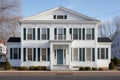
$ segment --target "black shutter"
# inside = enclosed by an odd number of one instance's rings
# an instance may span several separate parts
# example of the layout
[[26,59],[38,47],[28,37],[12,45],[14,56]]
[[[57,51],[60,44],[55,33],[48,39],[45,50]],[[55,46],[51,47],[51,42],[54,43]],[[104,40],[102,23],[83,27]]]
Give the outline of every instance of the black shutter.
[[82,54],[81,52],[81,48],[79,48],[79,61],[82,61],[81,57],[82,57],[81,53]]
[[26,40],[26,28],[23,28],[23,40]]
[[81,40],[81,28],[79,28],[79,40]]
[[85,28],[83,28],[83,35],[82,33],[83,37],[83,40],[85,40]]
[[94,40],[95,31],[93,27],[92,30],[92,40]]
[[48,61],[50,61],[50,48],[47,48],[47,51],[48,55],[47,53],[48,57]]
[[50,34],[50,30],[51,29],[47,28],[47,38],[49,41]]
[[53,19],[56,19],[56,15],[53,15]]
[[85,48],[83,48],[83,61],[85,61]]
[[36,48],[33,48],[33,61],[36,61]]
[[38,40],[40,40],[40,28],[38,28]]
[[21,59],[21,48],[19,48],[19,59]]
[[40,61],[40,48],[38,48],[38,61]]
[[106,48],[106,59],[108,59],[108,48]]
[[26,48],[23,48],[23,61],[26,61]]
[[10,59],[12,59],[12,48],[10,48]]
[[100,48],[98,48],[98,59],[100,59]]
[[54,34],[57,35],[57,28],[54,29]]
[[64,28],[64,35],[66,35],[66,28]]
[[33,40],[35,40],[35,28],[33,28]]
[[95,48],[92,48],[92,61],[95,61]]

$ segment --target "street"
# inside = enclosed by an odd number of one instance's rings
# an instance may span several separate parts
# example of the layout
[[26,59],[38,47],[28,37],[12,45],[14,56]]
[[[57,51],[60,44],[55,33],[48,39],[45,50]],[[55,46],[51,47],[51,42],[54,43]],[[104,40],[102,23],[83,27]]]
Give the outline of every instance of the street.
[[44,72],[44,71],[42,72],[38,71],[40,72],[35,71],[37,72],[33,71],[26,71],[28,72],[24,71],[16,71],[18,72],[14,71],[16,72],[12,71],[14,72],[8,71],[9,72],[2,71],[4,72],[0,72],[0,80],[120,80],[120,72],[117,71],[107,72],[102,71],[104,72],[99,71],[101,72],[83,72],[75,71],[71,72],[73,71],[67,71],[69,72],[63,71],[64,72],[60,71],[50,71]]

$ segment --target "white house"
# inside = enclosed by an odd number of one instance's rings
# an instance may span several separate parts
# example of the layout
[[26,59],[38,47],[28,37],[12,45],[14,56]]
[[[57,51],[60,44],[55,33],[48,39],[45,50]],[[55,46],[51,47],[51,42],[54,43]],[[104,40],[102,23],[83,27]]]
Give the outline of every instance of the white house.
[[7,50],[4,42],[1,38],[0,40],[0,64],[2,64],[6,62],[6,50]]
[[[95,67],[108,67],[111,57],[111,40],[108,38],[98,38],[98,24],[100,21],[95,19],[76,12],[63,7],[57,7],[49,10],[33,16],[20,20],[21,28],[21,38],[17,38],[13,37],[11,41],[8,40],[8,53],[10,64],[17,67],[22,66],[28,66],[26,67],[33,66],[40,66],[38,65],[44,66],[48,66],[46,67],[51,69],[49,70],[75,70],[79,68],[81,66],[86,67],[84,66]],[[15,41],[18,40],[17,42]]]
[[111,48],[112,52],[111,50],[112,56],[112,58],[116,58],[120,59],[120,30],[116,30],[114,34],[112,36],[111,41],[112,39],[112,44]]

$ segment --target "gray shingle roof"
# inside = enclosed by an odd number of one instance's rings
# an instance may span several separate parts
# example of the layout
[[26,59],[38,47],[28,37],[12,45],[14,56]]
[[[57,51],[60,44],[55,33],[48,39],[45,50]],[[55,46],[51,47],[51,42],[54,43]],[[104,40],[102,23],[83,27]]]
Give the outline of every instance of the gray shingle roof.
[[99,37],[98,40],[98,42],[112,42],[110,38],[106,37]]
[[21,42],[21,38],[19,37],[10,37],[7,42]]

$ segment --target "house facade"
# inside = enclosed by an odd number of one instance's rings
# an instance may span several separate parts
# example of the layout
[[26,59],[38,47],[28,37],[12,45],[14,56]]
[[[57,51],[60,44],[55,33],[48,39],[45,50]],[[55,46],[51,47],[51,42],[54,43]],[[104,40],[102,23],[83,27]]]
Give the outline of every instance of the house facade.
[[112,44],[111,48],[112,58],[111,56],[112,59],[116,58],[120,59],[120,30],[116,30],[114,34],[112,36],[111,41],[112,39]]
[[[20,20],[21,28],[21,37],[19,38],[11,38],[14,40],[12,41],[8,41],[8,58],[12,66],[28,66],[26,67],[33,66],[46,66],[51,70],[75,70],[79,68],[81,66],[86,67],[84,66],[95,67],[108,67],[111,57],[111,40],[108,38],[98,38],[98,24],[100,21],[90,17],[84,15],[73,11],[63,7],[58,7],[33,16]],[[12,48],[16,48],[18,53],[14,54],[14,49]],[[14,42],[14,41],[15,39],[19,39],[22,41]],[[15,58],[14,60],[14,56],[18,56]]]

